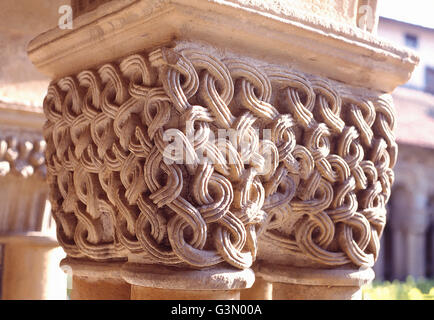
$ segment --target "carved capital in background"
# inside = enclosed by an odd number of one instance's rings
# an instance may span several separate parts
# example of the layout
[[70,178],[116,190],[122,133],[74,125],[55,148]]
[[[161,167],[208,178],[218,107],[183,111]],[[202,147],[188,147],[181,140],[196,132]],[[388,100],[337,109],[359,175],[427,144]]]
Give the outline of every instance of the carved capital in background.
[[0,131],[0,182],[1,186],[0,203],[0,237],[5,241],[10,241],[12,236],[40,236],[52,244],[56,244],[54,232],[55,230],[50,213],[50,207],[47,200],[48,190],[46,183],[46,169],[44,156],[46,144],[42,134],[42,127],[44,120],[42,110],[37,108],[14,104],[0,103],[0,117],[2,124]]

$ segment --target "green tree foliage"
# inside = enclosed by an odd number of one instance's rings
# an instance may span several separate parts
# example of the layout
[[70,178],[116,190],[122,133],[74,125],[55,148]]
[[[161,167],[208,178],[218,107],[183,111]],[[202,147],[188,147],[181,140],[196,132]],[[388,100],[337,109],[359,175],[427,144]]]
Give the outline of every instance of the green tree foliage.
[[404,283],[396,280],[392,282],[387,281],[385,282],[374,282],[371,284],[363,287],[363,299],[366,300],[434,300],[434,280],[421,279],[416,281],[410,275]]

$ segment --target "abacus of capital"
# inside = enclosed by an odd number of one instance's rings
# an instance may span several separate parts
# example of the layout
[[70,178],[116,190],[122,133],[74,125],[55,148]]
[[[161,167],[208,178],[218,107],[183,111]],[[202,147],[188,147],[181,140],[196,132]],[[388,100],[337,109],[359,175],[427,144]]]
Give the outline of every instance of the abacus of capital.
[[[413,54],[375,38],[375,1],[347,0],[343,9],[331,0],[318,5],[311,1],[228,1],[187,0],[164,1],[127,0],[123,1],[104,1],[88,11],[82,5],[72,30],[53,29],[35,38],[28,47],[29,57],[38,69],[53,79],[44,102],[47,176],[52,212],[57,224],[57,239],[68,255],[61,265],[73,271],[73,298],[92,299],[356,299],[361,297],[360,287],[374,278],[372,267],[378,255],[380,238],[386,221],[386,204],[389,198],[397,152],[394,136],[394,108],[389,93],[407,81],[419,59]],[[373,20],[363,31],[358,24],[361,6],[372,8]]]

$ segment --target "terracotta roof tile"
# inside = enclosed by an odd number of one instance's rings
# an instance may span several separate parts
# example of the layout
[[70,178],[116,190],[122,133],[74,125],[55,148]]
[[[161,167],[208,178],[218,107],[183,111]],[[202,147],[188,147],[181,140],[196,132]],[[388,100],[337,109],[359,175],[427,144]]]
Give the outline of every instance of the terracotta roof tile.
[[397,112],[397,125],[395,130],[395,134],[398,142],[426,147],[430,148],[434,148],[434,96],[425,92],[402,87],[401,88],[397,88],[393,94],[394,101]]

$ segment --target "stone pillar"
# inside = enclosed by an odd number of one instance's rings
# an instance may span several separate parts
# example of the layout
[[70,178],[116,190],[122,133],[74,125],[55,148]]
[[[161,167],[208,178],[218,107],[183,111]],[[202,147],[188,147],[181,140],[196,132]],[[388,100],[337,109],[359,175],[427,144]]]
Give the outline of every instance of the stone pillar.
[[427,197],[422,190],[417,189],[415,185],[403,187],[400,187],[395,190],[392,202],[393,214],[393,221],[391,225],[393,232],[393,275],[395,279],[403,280],[410,275],[417,279],[426,275],[426,233],[428,229],[430,220],[428,209],[428,204]]
[[429,207],[430,219],[430,230],[429,234],[430,236],[428,238],[429,244],[427,244],[429,254],[428,254],[430,261],[430,268],[431,269],[427,270],[428,274],[431,278],[434,277],[434,194],[430,199]]
[[55,239],[32,235],[12,236],[1,236],[0,239],[4,246],[3,258],[2,287],[2,300],[62,300],[66,299],[67,290],[66,285],[66,277],[58,267],[59,261],[64,257],[65,253],[58,245]]
[[[377,40],[372,34],[358,27],[359,0],[325,1],[316,6],[310,1],[283,1],[265,6],[241,0],[220,2],[202,0],[144,1],[104,1],[100,6],[84,9],[74,21],[72,30],[51,30],[34,39],[28,47],[29,57],[38,69],[53,78],[44,102],[47,169],[53,213],[58,225],[57,236],[68,256],[82,263],[90,260],[102,271],[113,261],[121,262],[120,276],[131,285],[131,299],[182,298],[181,293],[188,299],[238,299],[256,281],[251,266],[262,268],[257,275],[272,283],[277,298],[358,298],[361,285],[373,278],[372,266],[378,254],[380,237],[385,223],[385,204],[389,198],[397,149],[392,132],[394,128],[394,109],[389,93],[397,86],[406,82],[418,60],[413,54]],[[269,297],[270,284],[259,281],[263,297]],[[283,275],[280,270],[294,270]]]
[[296,268],[285,266],[278,266],[268,265],[263,263],[258,270],[258,274],[268,281],[273,282],[272,293],[273,300],[353,300],[355,299],[360,300],[362,296],[361,287],[374,279],[374,271],[370,268],[356,270],[352,268],[344,267],[331,269],[305,268]]
[[417,193],[415,192],[406,218],[403,222],[403,229],[406,235],[407,265],[407,274],[412,276],[415,278],[422,278],[426,276],[426,262],[427,264],[426,255],[426,233],[428,229],[430,220],[427,204],[428,204],[426,195],[421,192]]
[[408,210],[405,209],[410,201],[410,194],[408,189],[401,185],[393,189],[393,197],[390,203],[390,208],[389,223],[391,231],[392,243],[392,262],[391,275],[393,279],[404,280],[407,274],[406,265],[406,247],[405,236],[402,229],[402,219],[407,214]]
[[248,289],[245,289],[241,291],[241,300],[272,300],[273,298],[273,286],[272,282],[267,281],[262,278],[258,273],[255,273],[255,281],[252,287]]
[[107,262],[103,264],[100,264],[93,261],[87,261],[70,258],[67,258],[62,260],[60,265],[64,272],[68,274],[72,277],[71,300],[129,300],[131,293],[131,286],[122,279],[120,272],[123,263],[116,261]]
[[43,154],[45,149],[45,143],[42,138],[41,130],[43,123],[42,112],[28,107],[0,103],[0,117],[2,124],[0,131],[0,243],[3,247],[3,269],[0,275],[2,279],[1,299],[66,299],[66,276],[58,269],[58,264],[65,254],[56,241],[55,232],[55,227],[50,214],[50,205],[47,199],[48,195],[48,188],[45,182],[45,167]]
[[200,270],[193,270],[189,268],[165,267],[157,267],[154,265],[145,265],[141,263],[133,263],[129,262],[124,266],[122,271],[123,277],[126,281],[132,284],[131,289],[131,300],[198,300],[240,300],[240,290],[251,286],[253,282],[254,276],[253,272],[249,269],[242,270],[238,271],[230,268],[212,268]]
[[[375,280],[378,281],[384,281],[385,277],[385,270],[386,266],[385,261],[386,259],[385,254],[385,250],[383,249],[379,251],[379,252],[377,260],[373,268],[373,269],[375,273]],[[383,236],[380,240],[380,248],[385,248],[384,243],[384,238]],[[389,214],[389,210],[387,208],[387,214]]]

